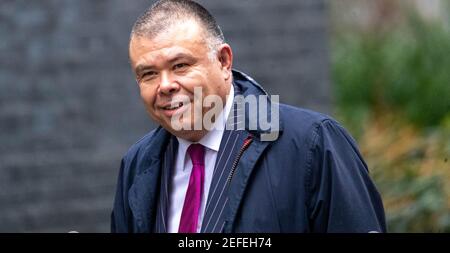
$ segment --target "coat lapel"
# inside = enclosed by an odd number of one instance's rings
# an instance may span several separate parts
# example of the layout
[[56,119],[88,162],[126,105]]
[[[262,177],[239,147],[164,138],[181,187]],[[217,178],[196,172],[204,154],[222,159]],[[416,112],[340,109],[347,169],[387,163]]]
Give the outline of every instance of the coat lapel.
[[228,195],[228,199],[227,208],[223,219],[224,219],[221,232],[231,233],[236,216],[244,194],[248,184],[249,179],[255,167],[256,163],[270,143],[271,142],[263,142],[256,140],[254,140],[247,149],[242,155],[237,165],[235,173],[230,182]]
[[158,201],[157,206],[156,222],[154,231],[157,233],[167,233],[168,229],[168,217],[169,199],[170,185],[172,170],[174,166],[176,151],[178,147],[178,143],[175,137],[171,137],[167,149],[164,155],[161,174],[161,181]]
[[128,192],[128,197],[130,208],[136,221],[134,231],[142,233],[147,232],[152,232],[156,215],[156,209],[157,205],[156,201],[160,187],[160,179],[162,162],[160,157],[162,156],[169,139],[170,134],[164,129],[160,128],[155,132],[154,141],[141,152],[143,152],[142,157],[144,157],[141,163],[136,165],[137,169],[137,173]]
[[129,191],[128,197],[131,210],[136,221],[136,225],[135,232],[150,232],[153,225],[152,221],[154,220],[155,214],[156,199],[159,183],[160,168],[161,162],[154,162],[150,168],[141,174],[136,177],[134,182]]

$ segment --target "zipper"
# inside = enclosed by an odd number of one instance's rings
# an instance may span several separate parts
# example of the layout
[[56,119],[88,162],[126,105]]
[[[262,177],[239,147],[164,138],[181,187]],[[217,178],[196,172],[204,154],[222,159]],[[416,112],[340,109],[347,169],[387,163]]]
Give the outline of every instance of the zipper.
[[245,150],[246,150],[253,140],[253,136],[250,134],[244,141],[244,143],[240,150],[239,151],[237,156],[232,165],[232,167],[229,175],[227,180],[228,184],[230,183],[233,176],[237,167],[237,165],[239,161]]

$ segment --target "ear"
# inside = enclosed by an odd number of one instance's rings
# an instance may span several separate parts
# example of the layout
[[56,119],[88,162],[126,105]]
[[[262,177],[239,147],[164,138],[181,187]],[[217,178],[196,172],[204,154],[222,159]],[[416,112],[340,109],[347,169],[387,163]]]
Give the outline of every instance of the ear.
[[219,47],[218,52],[218,61],[219,59],[221,69],[225,80],[229,80],[231,78],[232,74],[231,69],[232,71],[232,66],[233,56],[231,46],[225,43]]

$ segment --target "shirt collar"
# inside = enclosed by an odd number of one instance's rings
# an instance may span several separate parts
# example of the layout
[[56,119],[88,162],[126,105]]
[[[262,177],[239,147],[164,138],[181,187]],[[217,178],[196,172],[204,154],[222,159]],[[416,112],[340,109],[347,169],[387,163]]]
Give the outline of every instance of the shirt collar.
[[[234,98],[234,87],[231,83],[229,93],[227,97],[226,103],[224,108],[218,117],[214,124],[214,127],[203,137],[198,141],[198,143],[211,150],[217,153],[219,150],[227,119],[231,110]],[[179,143],[178,150],[179,154],[184,154],[182,159],[183,171],[185,162],[187,149],[193,142],[177,137],[176,137]]]

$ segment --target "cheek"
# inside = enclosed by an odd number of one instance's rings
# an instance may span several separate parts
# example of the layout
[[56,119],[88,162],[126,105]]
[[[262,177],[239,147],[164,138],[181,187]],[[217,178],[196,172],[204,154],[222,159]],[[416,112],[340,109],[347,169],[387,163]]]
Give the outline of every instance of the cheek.
[[208,69],[206,69],[201,67],[198,67],[191,69],[187,75],[177,78],[181,85],[182,84],[183,88],[187,90],[188,92],[193,93],[195,87],[201,87],[203,92],[204,91],[209,88],[208,87],[209,76]]
[[142,89],[141,87],[140,92],[140,94],[141,98],[145,105],[147,109],[148,110],[152,112],[154,111],[154,105],[156,97],[156,92],[150,89]]
[[206,78],[207,78],[211,87],[215,87],[220,86],[220,85],[224,80],[222,70],[213,66],[208,69],[208,70]]

